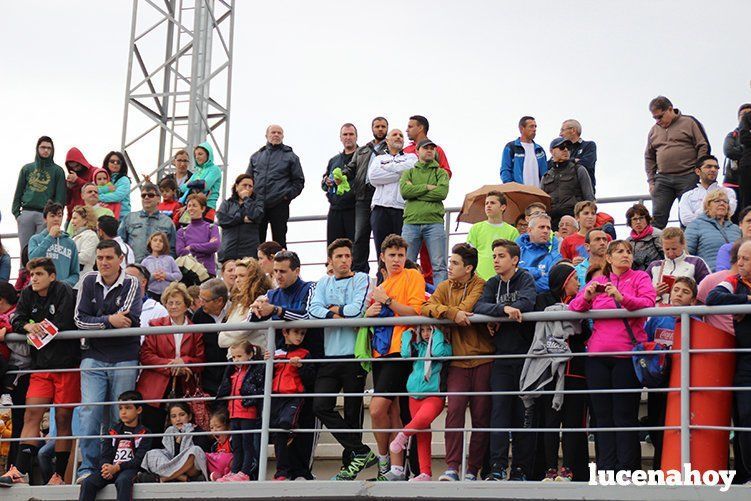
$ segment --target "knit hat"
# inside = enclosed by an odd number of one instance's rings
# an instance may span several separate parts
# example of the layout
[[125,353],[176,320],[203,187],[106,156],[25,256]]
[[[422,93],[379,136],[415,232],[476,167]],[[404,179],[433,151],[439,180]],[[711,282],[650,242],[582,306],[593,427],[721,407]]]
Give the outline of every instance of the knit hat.
[[576,274],[576,270],[572,264],[565,262],[554,265],[551,269],[548,276],[550,290],[554,297],[559,300],[562,299],[564,287],[571,276]]

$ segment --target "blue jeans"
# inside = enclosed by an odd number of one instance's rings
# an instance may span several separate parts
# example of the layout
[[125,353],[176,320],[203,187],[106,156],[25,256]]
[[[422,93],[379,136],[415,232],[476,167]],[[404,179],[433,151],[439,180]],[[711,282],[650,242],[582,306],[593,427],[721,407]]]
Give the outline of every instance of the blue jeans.
[[[106,401],[115,401],[122,392],[135,389],[138,372],[137,368],[132,370],[100,371],[81,371],[81,400],[82,404]],[[100,405],[92,406],[81,405],[79,413],[80,435],[96,435],[101,434],[102,429],[119,421],[119,412],[116,405],[110,406],[110,415],[104,414],[105,406]],[[82,463],[78,471],[78,476],[97,471],[101,454],[101,439],[85,439],[80,441]],[[81,361],[81,369],[120,367],[125,366],[136,366],[139,362],[136,360],[113,363],[102,362],[91,358],[86,358]]]
[[421,247],[424,242],[428,250],[433,271],[434,278],[433,283],[436,285],[447,279],[447,261],[446,250],[447,238],[443,223],[437,223],[433,224],[404,224],[402,230],[402,236],[408,243],[407,258],[414,262],[416,262]]

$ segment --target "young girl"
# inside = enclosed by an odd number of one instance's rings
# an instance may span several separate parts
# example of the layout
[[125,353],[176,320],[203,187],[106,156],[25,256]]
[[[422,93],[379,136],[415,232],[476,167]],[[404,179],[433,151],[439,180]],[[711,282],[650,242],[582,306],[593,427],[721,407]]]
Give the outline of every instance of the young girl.
[[176,251],[178,256],[191,255],[205,267],[207,271],[212,277],[216,275],[216,253],[221,246],[219,228],[216,224],[205,221],[203,215],[206,208],[206,196],[202,194],[192,194],[187,197],[186,211],[190,218],[190,224],[178,230],[176,240]]
[[[108,171],[102,168],[95,169],[93,179],[98,188],[100,196],[104,194],[111,194],[115,193],[116,189],[115,185],[111,181],[110,176]],[[121,202],[100,202],[99,205],[109,209],[113,212],[115,218],[119,218],[121,210]]]
[[210,430],[213,434],[214,442],[210,447],[210,451],[206,454],[210,480],[215,481],[221,478],[231,472],[231,465],[233,457],[231,447],[229,435],[223,432],[229,431],[229,417],[226,410],[220,409],[213,413],[210,420]]
[[167,409],[171,426],[168,427],[162,440],[163,449],[154,449],[147,452],[141,466],[147,471],[158,476],[160,482],[170,482],[174,481],[185,482],[192,479],[199,479],[202,474],[204,482],[208,477],[205,453],[201,447],[195,444],[192,432],[201,432],[202,430],[192,423],[193,416],[189,406],[183,402],[175,402],[168,405]]
[[151,275],[147,288],[148,295],[157,301],[161,301],[161,295],[171,282],[182,280],[182,274],[175,260],[170,254],[170,247],[167,235],[162,232],[155,232],[150,237],[147,246],[147,250],[152,254],[144,258],[141,264],[148,269]]
[[[223,380],[217,391],[217,398],[242,396],[247,397],[261,395],[264,390],[264,375],[265,367],[261,364],[242,364],[251,360],[263,360],[263,350],[247,341],[243,341],[231,346],[229,350],[229,356],[237,365],[227,367]],[[257,475],[257,451],[254,446],[254,433],[241,433],[232,435],[230,440],[233,457],[231,472],[215,481],[222,482],[248,481]],[[260,426],[260,416],[261,400],[257,398],[234,398],[228,401],[228,406],[230,421],[230,430],[235,431],[244,431],[257,430]]]
[[[412,419],[390,444],[390,451],[396,455],[406,448],[410,437],[418,430],[429,429],[431,424],[444,408],[444,396],[425,396],[409,397],[409,407]],[[433,326],[419,326],[415,330],[409,329],[402,334],[401,356],[405,358],[412,357],[446,357],[452,355],[451,344],[446,341],[442,332]],[[440,392],[442,362],[426,360],[418,360],[413,362],[413,368],[406,385],[408,393]],[[431,461],[431,433],[427,431],[417,433],[417,445],[420,474],[409,481],[428,481],[432,480]]]
[[[663,345],[668,349],[672,349],[674,338],[675,325],[677,317],[650,317],[647,321],[644,328],[647,335],[647,340]],[[697,284],[692,277],[679,276],[675,280],[669,293],[669,306],[690,306],[695,304],[697,293]],[[648,392],[647,397],[647,426],[654,427],[665,425],[666,410],[668,393]],[[653,468],[659,469],[661,463],[662,447],[664,431],[660,430],[648,431],[654,448]],[[663,387],[667,387],[667,376]]]

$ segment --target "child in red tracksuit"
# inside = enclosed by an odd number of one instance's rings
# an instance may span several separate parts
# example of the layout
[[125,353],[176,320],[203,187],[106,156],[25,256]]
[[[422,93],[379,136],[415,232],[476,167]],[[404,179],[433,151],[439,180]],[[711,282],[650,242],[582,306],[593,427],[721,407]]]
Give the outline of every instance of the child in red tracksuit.
[[[272,399],[270,428],[292,429],[297,427],[299,416],[303,403],[303,398],[298,396],[304,393],[306,384],[310,385],[314,376],[314,367],[311,363],[304,364],[300,361],[310,357],[310,352],[301,346],[306,333],[306,329],[282,329],[285,345],[274,353],[274,360],[288,360],[288,362],[275,363],[272,389],[274,394],[288,395],[284,397],[276,397]],[[292,468],[289,451],[294,435],[290,433],[275,433],[273,438],[277,465],[277,469],[274,476],[274,480],[288,480]],[[307,469],[307,465],[298,465],[294,470]]]

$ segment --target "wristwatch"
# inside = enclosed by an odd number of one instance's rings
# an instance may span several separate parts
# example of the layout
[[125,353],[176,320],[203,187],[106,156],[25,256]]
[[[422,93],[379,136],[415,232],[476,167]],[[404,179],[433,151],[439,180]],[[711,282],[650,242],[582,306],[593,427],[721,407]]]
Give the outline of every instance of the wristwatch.
[[393,300],[390,296],[384,303],[385,306],[390,306],[392,304]]

